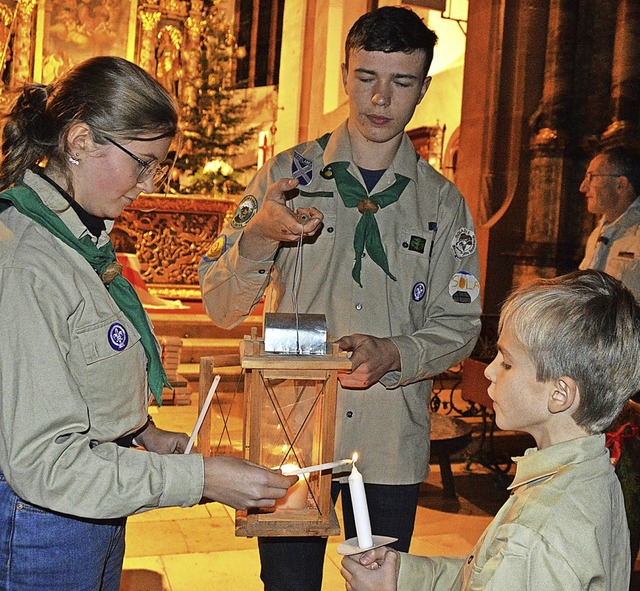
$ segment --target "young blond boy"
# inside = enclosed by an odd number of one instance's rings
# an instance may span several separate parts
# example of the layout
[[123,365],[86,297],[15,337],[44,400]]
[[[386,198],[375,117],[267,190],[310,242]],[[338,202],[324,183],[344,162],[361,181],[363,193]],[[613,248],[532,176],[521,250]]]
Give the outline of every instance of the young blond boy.
[[603,433],[640,386],[640,308],[629,291],[619,281],[600,271],[581,271],[550,280],[543,280],[512,293],[501,311],[498,353],[484,373],[491,382],[488,392],[494,403],[497,424],[501,429],[528,431],[538,444],[519,458],[510,496],[468,556],[459,558],[411,556],[385,547],[343,559],[342,570],[348,591],[464,591],[468,590],[499,591],[556,591],[589,590],[628,591],[630,572],[629,537],[621,489],[610,462]]

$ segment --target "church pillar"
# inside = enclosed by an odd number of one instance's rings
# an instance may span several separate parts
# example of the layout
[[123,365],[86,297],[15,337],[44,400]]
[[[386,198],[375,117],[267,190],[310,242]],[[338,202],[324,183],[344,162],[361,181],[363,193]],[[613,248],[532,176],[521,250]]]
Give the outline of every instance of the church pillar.
[[530,143],[531,155],[525,236],[525,240],[514,269],[513,282],[515,286],[525,284],[538,277],[552,277],[565,270],[568,265],[559,260],[566,251],[562,246],[562,204],[567,182],[574,184],[573,165],[567,166],[566,156],[569,134],[569,115],[571,107],[574,78],[574,58],[576,50],[576,23],[578,19],[579,0],[552,0],[550,4],[542,97],[538,111],[531,121],[533,137]]
[[611,94],[613,110],[611,123],[602,136],[602,145],[635,145],[640,147],[640,139],[638,139],[638,124],[640,112],[640,0],[620,0],[616,15],[616,27],[613,60],[611,88]]

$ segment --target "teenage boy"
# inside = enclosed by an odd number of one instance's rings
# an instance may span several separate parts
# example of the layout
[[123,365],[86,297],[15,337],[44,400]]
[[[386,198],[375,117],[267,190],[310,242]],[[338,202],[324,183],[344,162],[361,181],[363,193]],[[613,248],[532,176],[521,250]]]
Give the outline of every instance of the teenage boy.
[[[478,262],[473,222],[463,199],[454,186],[418,157],[404,130],[431,83],[428,73],[436,37],[411,9],[386,6],[361,16],[348,33],[342,76],[349,103],[349,119],[332,133],[279,154],[256,173],[234,217],[215,242],[200,266],[203,300],[210,317],[220,326],[231,327],[247,316],[266,290],[265,311],[292,312],[295,294],[300,313],[325,314],[329,334],[337,338],[340,348],[351,352],[352,372],[341,373],[337,413],[335,458],[346,458],[359,451],[358,466],[365,479],[373,533],[399,538],[397,548],[408,550],[412,534],[420,484],[428,475],[430,378],[463,360],[471,352],[480,328]],[[315,591],[321,588],[326,538],[261,538],[258,542],[266,591]],[[356,536],[347,485],[335,484],[335,495],[341,487],[346,537]],[[301,272],[296,276],[299,235],[307,235],[301,254]],[[285,202],[285,193],[297,188],[295,199]]]
[[502,308],[497,356],[484,372],[491,383],[487,391],[494,402],[497,424],[501,429],[526,431],[534,437],[538,448],[529,449],[518,461],[510,496],[469,555],[459,558],[410,556],[384,547],[342,561],[348,591],[465,591],[473,589],[488,591],[591,590],[628,591],[630,574],[629,538],[622,493],[605,445],[604,432],[617,416],[630,396],[640,389],[640,309],[631,292],[616,279],[601,271],[580,271],[551,280],[543,280],[514,292]]

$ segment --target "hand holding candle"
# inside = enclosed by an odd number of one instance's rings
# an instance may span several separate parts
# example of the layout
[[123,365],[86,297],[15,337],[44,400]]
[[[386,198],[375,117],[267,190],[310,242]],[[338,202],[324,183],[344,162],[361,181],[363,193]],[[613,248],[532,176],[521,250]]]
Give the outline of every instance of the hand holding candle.
[[373,547],[373,541],[366,496],[363,479],[356,466],[358,455],[354,453],[352,471],[348,479],[358,543],[359,548],[363,550]]

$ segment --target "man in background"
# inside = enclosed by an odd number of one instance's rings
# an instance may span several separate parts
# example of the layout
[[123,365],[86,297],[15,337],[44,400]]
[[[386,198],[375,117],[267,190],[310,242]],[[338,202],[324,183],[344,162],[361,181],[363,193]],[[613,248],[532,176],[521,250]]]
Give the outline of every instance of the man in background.
[[599,223],[588,238],[585,254],[579,268],[603,270],[623,282],[632,292],[636,298],[640,299],[640,198],[640,152],[629,148],[618,147],[603,150],[592,159],[580,187],[586,198],[588,211],[600,217]]

